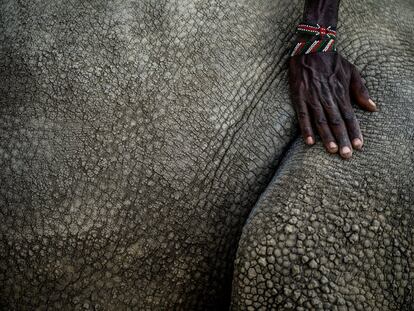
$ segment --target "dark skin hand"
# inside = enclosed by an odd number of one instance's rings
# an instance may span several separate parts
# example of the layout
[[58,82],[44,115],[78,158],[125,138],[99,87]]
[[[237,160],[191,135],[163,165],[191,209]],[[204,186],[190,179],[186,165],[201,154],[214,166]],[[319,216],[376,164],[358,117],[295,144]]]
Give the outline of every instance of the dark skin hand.
[[[368,91],[364,84],[357,68],[335,51],[292,56],[289,61],[289,76],[290,92],[298,119],[301,132],[306,144],[311,145],[315,144],[315,131],[319,134],[327,151],[331,153],[338,153],[344,158],[351,158],[353,149],[361,150],[363,144],[363,137],[351,103],[351,98],[363,109],[373,112],[378,110],[374,102],[369,98]],[[339,4],[339,0],[307,0],[305,6],[304,21],[324,25],[332,25],[336,26],[337,12]]]
[[298,117],[300,129],[306,144],[311,145],[315,143],[315,130],[319,134],[327,151],[333,153],[339,152],[343,158],[351,158],[353,149],[361,149],[363,144],[363,137],[351,103],[351,97],[362,108],[368,111],[378,111],[373,101],[369,98],[368,91],[363,82],[357,68],[336,52],[322,52],[311,54],[293,56],[289,62],[289,81],[292,100]]

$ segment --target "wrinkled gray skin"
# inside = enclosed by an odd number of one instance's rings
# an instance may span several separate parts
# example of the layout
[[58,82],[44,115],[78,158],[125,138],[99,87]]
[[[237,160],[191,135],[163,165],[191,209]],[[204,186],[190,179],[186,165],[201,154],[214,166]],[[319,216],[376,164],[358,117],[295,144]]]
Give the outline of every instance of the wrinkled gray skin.
[[[321,143],[317,148],[306,148],[300,139],[296,139],[285,156],[270,184],[258,201],[247,221],[239,245],[234,274],[232,310],[414,310],[414,155],[414,53],[412,40],[414,36],[414,3],[407,1],[390,2],[384,1],[343,1],[340,13],[341,19],[339,31],[341,39],[338,49],[361,69],[371,95],[381,111],[373,114],[359,110],[358,115],[365,140],[364,152],[355,152],[351,162],[324,154]],[[367,16],[367,8],[373,11]]]
[[[341,5],[340,51],[359,67],[381,112],[374,114],[358,111],[365,140],[365,151],[355,153],[350,162],[326,153],[321,144],[306,148],[298,134],[296,119],[288,94],[286,59],[294,28],[302,14],[303,2],[267,0],[233,1],[120,1],[4,1],[0,1],[0,268],[0,308],[10,310],[55,309],[72,310],[226,310],[231,302],[234,310],[292,309],[325,306],[332,309],[397,310],[413,302],[413,204],[412,191],[413,93],[413,48],[409,40],[413,33],[413,5],[407,0],[396,3],[347,1]],[[243,233],[236,258],[237,245],[244,223],[254,206]],[[236,262],[232,289],[233,264]]]

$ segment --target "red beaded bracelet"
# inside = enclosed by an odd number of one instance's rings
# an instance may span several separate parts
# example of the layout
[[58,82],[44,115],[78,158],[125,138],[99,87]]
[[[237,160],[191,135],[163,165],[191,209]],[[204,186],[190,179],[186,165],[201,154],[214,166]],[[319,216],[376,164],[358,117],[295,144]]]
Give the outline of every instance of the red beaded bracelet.
[[297,42],[290,54],[290,56],[320,52],[336,51],[335,41],[336,35],[336,31],[332,29],[332,26],[325,27],[321,27],[319,24],[313,25],[301,23],[297,27],[297,33],[307,34],[314,35],[310,40]]

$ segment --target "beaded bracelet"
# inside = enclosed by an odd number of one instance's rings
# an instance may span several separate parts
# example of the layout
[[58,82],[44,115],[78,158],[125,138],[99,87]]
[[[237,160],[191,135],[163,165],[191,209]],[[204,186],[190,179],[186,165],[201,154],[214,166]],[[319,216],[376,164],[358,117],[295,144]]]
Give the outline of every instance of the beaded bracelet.
[[313,25],[301,23],[297,27],[297,33],[312,35],[312,39],[305,41],[300,41],[296,43],[290,54],[290,56],[320,52],[336,51],[335,41],[336,37],[336,32],[332,26],[325,27],[321,27],[319,24]]

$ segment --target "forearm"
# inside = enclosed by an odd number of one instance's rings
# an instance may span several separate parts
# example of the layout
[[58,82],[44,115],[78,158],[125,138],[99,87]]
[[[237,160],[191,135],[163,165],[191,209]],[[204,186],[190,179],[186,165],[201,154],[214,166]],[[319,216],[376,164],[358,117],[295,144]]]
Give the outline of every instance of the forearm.
[[332,27],[336,27],[338,18],[338,14],[339,4],[340,0],[305,0],[305,5],[303,17],[303,22],[308,23],[314,24],[318,24],[325,27],[331,25]]

